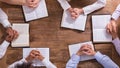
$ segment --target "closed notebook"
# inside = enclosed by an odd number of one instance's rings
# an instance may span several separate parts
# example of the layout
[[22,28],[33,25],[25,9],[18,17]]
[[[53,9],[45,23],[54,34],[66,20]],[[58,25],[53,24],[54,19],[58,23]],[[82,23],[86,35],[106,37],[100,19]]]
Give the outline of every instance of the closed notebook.
[[[25,58],[29,55],[32,50],[38,50],[41,54],[41,55],[49,60],[49,48],[23,48],[23,58]],[[36,66],[45,66],[40,60],[36,59],[35,58],[32,62],[34,63],[31,65]]]
[[23,10],[26,22],[27,21],[29,21],[41,18],[49,16],[48,15],[48,14],[46,5],[45,0],[40,0],[38,7],[34,8],[31,8],[27,6],[22,6],[23,8]]
[[93,36],[93,42],[96,43],[110,42],[112,41],[112,36],[107,32],[106,31],[106,27],[109,22],[110,22],[111,16],[112,15],[93,15],[92,18],[92,22]]
[[[69,45],[69,49],[70,57],[74,54],[76,54],[81,47],[82,46],[84,45],[82,44],[89,44],[92,48],[94,51],[94,47],[91,41],[88,42],[80,43]],[[81,58],[80,61],[84,61],[94,59],[94,56],[82,55],[79,57]]]
[[13,24],[12,28],[18,32],[19,34],[18,38],[14,40],[13,40],[11,45],[13,46],[11,47],[29,47],[29,24]]
[[84,31],[85,29],[85,28],[87,17],[86,15],[81,15],[76,19],[72,19],[72,18],[69,12],[68,11],[64,11],[62,20],[61,24],[61,28],[62,27],[73,29]]

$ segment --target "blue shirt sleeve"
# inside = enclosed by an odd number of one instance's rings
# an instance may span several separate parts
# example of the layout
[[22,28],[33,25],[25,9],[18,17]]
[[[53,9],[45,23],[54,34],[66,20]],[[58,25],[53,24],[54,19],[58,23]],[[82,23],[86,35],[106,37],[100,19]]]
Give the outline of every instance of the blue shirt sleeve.
[[107,56],[102,54],[99,52],[98,51],[95,55],[96,60],[102,65],[103,65],[104,68],[118,68],[120,67]]
[[77,68],[77,64],[78,64],[80,60],[80,56],[79,56],[75,54],[74,53],[68,62],[67,61],[66,68]]

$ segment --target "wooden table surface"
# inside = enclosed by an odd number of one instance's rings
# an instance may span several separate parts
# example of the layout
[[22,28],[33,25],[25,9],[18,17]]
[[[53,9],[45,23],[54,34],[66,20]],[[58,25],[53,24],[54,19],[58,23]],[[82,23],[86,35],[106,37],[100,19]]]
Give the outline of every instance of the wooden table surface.
[[[59,68],[65,68],[65,66],[70,57],[69,56],[68,45],[70,44],[83,42],[92,40],[92,36],[91,19],[91,15],[96,14],[112,14],[116,7],[120,2],[120,0],[107,0],[107,5],[103,8],[92,13],[88,15],[86,27],[85,32],[77,31],[78,30],[73,30],[62,28],[61,29],[60,24],[62,17],[62,15],[63,11],[61,7],[57,1],[58,0],[46,0],[49,16],[49,17],[44,18],[36,20],[27,23],[31,24],[30,25],[30,47],[33,48],[41,48],[45,47],[50,48],[50,58],[51,62],[52,62]],[[13,23],[25,23],[24,16],[22,11],[22,7],[21,6],[9,5],[5,3],[0,3],[0,7],[8,14],[10,22]],[[7,64],[8,65],[16,61],[21,59],[22,57],[22,48],[12,48],[10,45],[5,56],[0,61],[0,68],[7,68]],[[95,50],[98,51],[102,52],[102,53],[107,55],[110,56],[111,59],[120,66],[120,57],[116,51],[112,43],[107,43],[109,44],[94,44],[95,46]],[[92,60],[90,61],[80,62],[78,66],[78,68],[103,68],[96,60]],[[74,7],[83,7],[87,5],[95,2],[97,0],[73,0],[69,3]],[[5,29],[0,24],[0,36],[1,40],[0,41],[2,42],[4,38],[2,37],[5,33]]]

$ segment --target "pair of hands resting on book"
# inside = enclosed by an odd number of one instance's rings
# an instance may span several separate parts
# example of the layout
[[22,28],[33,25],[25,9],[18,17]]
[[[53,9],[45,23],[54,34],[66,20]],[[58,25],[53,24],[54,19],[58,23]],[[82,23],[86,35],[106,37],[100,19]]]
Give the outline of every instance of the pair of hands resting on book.
[[72,19],[75,19],[79,17],[79,15],[84,13],[83,9],[81,8],[68,8],[69,13],[70,12]]
[[93,56],[97,53],[93,50],[92,50],[91,46],[88,44],[84,44],[79,50],[79,51],[75,54],[79,56],[82,55],[88,55]]
[[7,27],[6,30],[7,35],[5,39],[7,42],[10,42],[18,37],[18,35],[19,35],[17,31],[12,29],[11,27]]
[[27,58],[26,57],[27,62],[32,62],[32,60],[37,59],[41,61],[43,61],[44,58],[39,51],[35,50],[32,50]]
[[110,23],[108,23],[106,27],[107,31],[107,32],[111,34],[113,38],[114,39],[118,37],[117,34],[117,25],[115,20],[113,19],[111,19]]

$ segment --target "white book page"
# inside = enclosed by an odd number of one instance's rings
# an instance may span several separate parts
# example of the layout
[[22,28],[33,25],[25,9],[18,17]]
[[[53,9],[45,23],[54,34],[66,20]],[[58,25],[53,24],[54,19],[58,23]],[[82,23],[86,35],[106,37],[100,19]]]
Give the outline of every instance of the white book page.
[[[93,50],[94,50],[94,47],[91,41],[89,42],[87,42],[75,44],[69,45],[69,52],[71,57],[72,55],[77,53],[77,52],[81,47],[83,44],[90,44]],[[91,60],[89,59],[94,59],[94,57],[93,56],[81,55],[81,60],[79,61]]]
[[28,35],[23,34],[19,35],[17,39],[13,40],[11,45],[13,46],[11,47],[28,47],[29,45],[29,35]]
[[96,29],[94,30],[93,31],[93,42],[111,42],[112,41],[112,37],[108,32],[107,34],[106,29]]
[[61,27],[69,28],[74,29],[80,30],[84,31],[85,29],[85,27],[87,16],[81,15],[76,19],[75,20],[73,19],[72,18],[69,12],[68,11],[64,11],[62,20],[61,25]]
[[93,15],[92,18],[92,23],[93,29],[105,29],[107,24],[110,22],[111,16],[112,15]]
[[37,18],[47,17],[48,15],[47,9],[46,5],[45,0],[41,0],[39,6],[38,5],[37,9],[35,9],[36,14]]
[[25,16],[26,21],[29,21],[34,20],[40,18],[47,17],[48,15],[47,9],[46,5],[45,0],[40,0],[40,2],[38,6],[39,7],[34,8],[30,8],[26,6],[21,6],[23,7],[23,11]]
[[[49,60],[49,48],[23,48],[23,58],[25,58],[29,55],[32,50],[38,50],[43,56]],[[33,59],[33,64],[31,65],[36,66],[45,66],[42,62],[37,59],[35,59],[34,61]]]
[[19,34],[29,34],[29,24],[13,24],[12,28],[16,30]]
[[17,31],[19,35],[18,38],[12,41],[12,47],[24,47],[29,46],[29,24],[13,24],[12,28],[16,30]]

